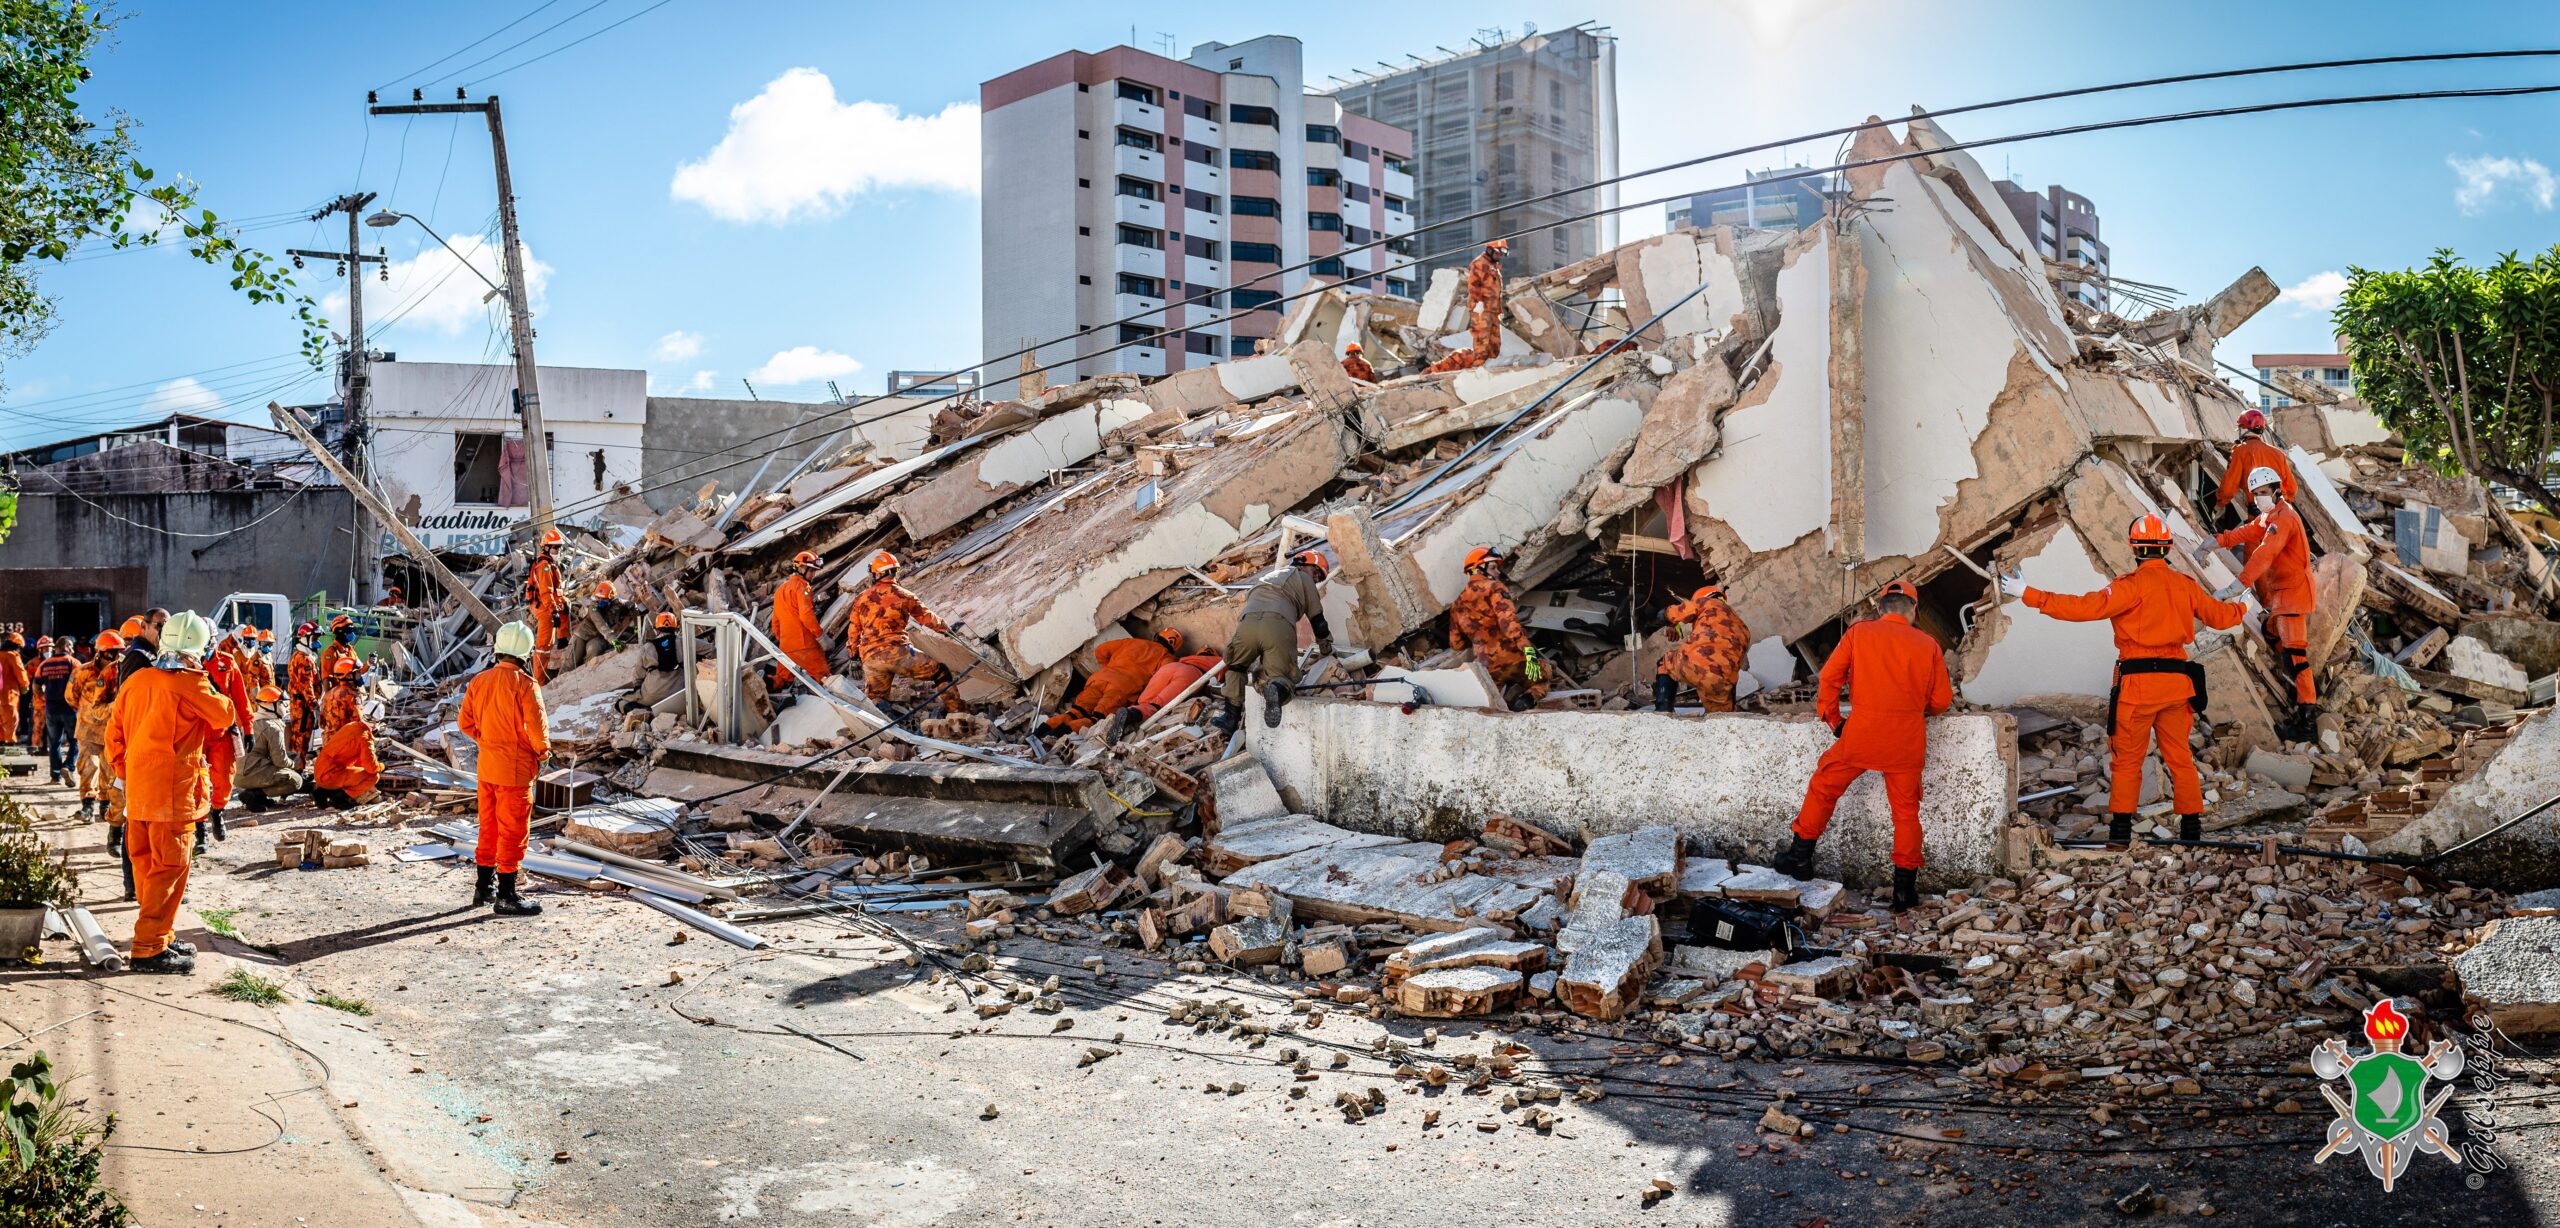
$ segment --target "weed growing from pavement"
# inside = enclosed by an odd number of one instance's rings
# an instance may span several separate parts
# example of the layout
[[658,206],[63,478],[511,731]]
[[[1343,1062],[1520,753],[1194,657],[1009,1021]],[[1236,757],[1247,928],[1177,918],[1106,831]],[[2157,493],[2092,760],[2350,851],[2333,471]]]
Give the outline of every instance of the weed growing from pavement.
[[371,1016],[374,1010],[365,1000],[347,998],[324,992],[314,996],[311,1000],[318,1005],[360,1016]]
[[237,939],[241,935],[231,919],[240,911],[236,909],[223,909],[197,910],[197,914],[209,931],[223,937]]
[[235,969],[214,986],[213,992],[229,999],[261,1005],[272,1005],[280,1002],[284,999],[283,986],[278,982],[257,976],[244,969]]

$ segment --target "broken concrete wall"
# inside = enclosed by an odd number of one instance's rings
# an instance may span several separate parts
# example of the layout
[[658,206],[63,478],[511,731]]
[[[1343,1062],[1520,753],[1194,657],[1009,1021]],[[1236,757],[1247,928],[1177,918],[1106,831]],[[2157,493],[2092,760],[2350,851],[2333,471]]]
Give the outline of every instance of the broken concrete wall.
[[1029,427],[982,446],[974,456],[963,457],[918,488],[897,498],[890,505],[912,540],[924,541],[959,525],[1008,496],[1095,455],[1108,433],[1146,418],[1153,408],[1137,400],[1103,399],[1057,413]]
[[1732,334],[1764,335],[1775,321],[1763,294],[1754,294],[1741,253],[1748,248],[1770,249],[1785,242],[1784,234],[1764,231],[1738,233],[1728,225],[1676,230],[1617,249],[1617,283],[1626,300],[1630,321],[1639,324],[1704,284],[1706,289],[1675,309],[1642,338],[1653,342],[1711,330]]
[[[1666,823],[1712,847],[1715,855],[1765,864],[1780,852],[1817,761],[1835,738],[1821,723],[1736,714],[1689,718],[1654,714],[1565,711],[1502,712],[1425,706],[1406,716],[1397,705],[1306,697],[1291,703],[1280,726],[1266,728],[1257,712],[1246,721],[1248,744],[1293,804],[1343,828],[1437,841],[1471,833],[1492,813],[1603,836]],[[1924,883],[1979,882],[1999,871],[2002,829],[2015,797],[2014,731],[2006,716],[1977,714],[1932,719],[1924,781]],[[1845,795],[1816,863],[1824,875],[1872,885],[1888,878],[1891,826],[1879,777],[1869,774]]]
[[[2010,706],[2040,695],[2104,696],[2110,691],[2116,654],[2110,625],[2104,621],[2073,623],[2049,618],[2012,599],[1981,621],[1964,646],[1961,688],[1966,699],[1978,704]],[[2014,560],[2028,585],[2047,592],[2078,593],[2104,588],[2112,578],[2099,566],[2087,544],[2070,525],[2057,521],[2016,544],[2024,552]]]
[[[2423,815],[2372,846],[2377,855],[2427,857],[2464,842],[2560,794],[2560,712],[2545,709],[2518,726],[2511,741],[2472,778],[2457,785]],[[2560,812],[2546,812],[2438,866],[2442,872],[2469,882],[2519,892],[2560,886]]]
[[1818,227],[1804,233],[1788,251],[1774,288],[1781,321],[1758,379],[1724,415],[1722,452],[1693,471],[1687,497],[1693,531],[1714,565],[1731,574],[1752,554],[1778,550],[1826,527],[1830,511],[1829,333],[1822,325],[1829,301],[1828,228]]

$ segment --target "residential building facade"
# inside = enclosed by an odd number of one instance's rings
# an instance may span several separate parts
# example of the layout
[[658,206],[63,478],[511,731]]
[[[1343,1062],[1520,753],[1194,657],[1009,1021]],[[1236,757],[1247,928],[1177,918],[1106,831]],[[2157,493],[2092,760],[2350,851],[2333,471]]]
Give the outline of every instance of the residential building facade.
[[1814,173],[1804,166],[1750,172],[1744,185],[1698,194],[1666,206],[1667,229],[1702,229],[1718,225],[1757,229],[1803,230],[1822,219],[1834,177],[1827,173]]
[[[429,548],[490,555],[524,543],[509,534],[531,514],[523,422],[515,406],[516,369],[513,365],[378,361],[370,364],[371,477],[378,492]],[[600,526],[620,487],[639,487],[649,402],[646,371],[545,366],[538,370],[555,518],[567,524]],[[397,555],[401,546],[384,530],[370,546],[375,557]]]
[[[2109,249],[2101,239],[2098,213],[2090,199],[2052,184],[2041,193],[2032,192],[2013,180],[1999,180],[1995,188],[2043,257],[2051,261],[2079,265],[2105,277],[2111,269]],[[2108,295],[2103,283],[2077,279],[2058,272],[2054,279],[2063,296],[2102,310],[2108,305]]]
[[[2253,354],[2251,360],[2260,381],[2272,382],[2278,373],[2328,388],[2343,398],[2355,395],[2349,358],[2341,352],[2324,354],[2308,353]],[[2256,402],[2260,409],[2274,409],[2294,405],[2295,400],[2262,384],[2256,387]]]
[[[1616,177],[1619,157],[1614,36],[1587,25],[1489,42],[1471,40],[1466,51],[1353,81],[1331,93],[1345,110],[1413,132],[1426,272],[1463,267],[1485,240],[1514,234],[1505,272],[1514,277],[1532,276],[1615,247],[1619,230],[1614,212],[1552,226],[1568,216],[1615,208],[1619,196],[1614,186],[1578,191],[1531,204],[1531,198]],[[1462,223],[1453,220],[1490,209],[1491,215]]]
[[[1353,114],[1304,88],[1302,46],[1294,37],[1266,36],[1235,45],[1203,43],[1179,61],[1129,47],[1061,54],[982,83],[982,333],[987,355],[1008,354],[1034,346],[1052,384],[1114,371],[1158,375],[1249,354],[1279,330],[1282,296],[1297,292],[1311,275],[1411,297],[1419,282],[1387,268],[1404,258],[1384,248],[1346,251],[1382,239],[1407,250],[1413,223],[1409,133]],[[985,371],[990,386],[1014,387],[1017,363],[1008,358]]]

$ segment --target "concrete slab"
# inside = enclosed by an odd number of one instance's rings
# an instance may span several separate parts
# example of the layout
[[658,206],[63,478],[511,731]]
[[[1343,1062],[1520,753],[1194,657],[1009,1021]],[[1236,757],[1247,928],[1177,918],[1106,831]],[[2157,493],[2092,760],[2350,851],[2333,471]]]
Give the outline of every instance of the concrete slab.
[[1544,890],[1471,874],[1446,879],[1436,845],[1406,843],[1365,848],[1323,847],[1250,866],[1225,880],[1228,887],[1258,887],[1290,898],[1302,918],[1356,924],[1388,920],[1417,930],[1450,931],[1488,924],[1509,925],[1514,917],[1547,894]]
[[[2546,709],[2517,726],[2514,737],[2470,779],[2456,785],[2428,811],[2388,837],[2372,843],[2374,853],[2395,856],[2427,856],[2470,839],[2560,793],[2560,712]],[[2441,864],[2439,870],[2460,880],[2518,893],[2560,885],[2560,811],[2547,812]]]
[[1682,887],[1682,862],[1678,831],[1665,825],[1590,839],[1581,861],[1584,875],[1611,871],[1659,900],[1670,897]]
[[2495,919],[2481,933],[2477,942],[2453,963],[2466,1002],[2475,1013],[2484,1012],[2499,1030],[2514,1037],[2560,1034],[2560,916],[2512,916]]
[[1204,868],[1214,875],[1230,875],[1250,866],[1314,849],[1335,847],[1358,848],[1404,843],[1397,837],[1357,832],[1327,824],[1308,815],[1288,814],[1232,825],[1222,819],[1219,832],[1205,841],[1202,856]]
[[1135,400],[1103,399],[1055,413],[1027,428],[999,438],[956,461],[916,489],[889,502],[911,540],[924,541],[952,529],[1010,495],[1045,480],[1054,473],[1089,459],[1099,451],[1104,435],[1144,418],[1151,408]]

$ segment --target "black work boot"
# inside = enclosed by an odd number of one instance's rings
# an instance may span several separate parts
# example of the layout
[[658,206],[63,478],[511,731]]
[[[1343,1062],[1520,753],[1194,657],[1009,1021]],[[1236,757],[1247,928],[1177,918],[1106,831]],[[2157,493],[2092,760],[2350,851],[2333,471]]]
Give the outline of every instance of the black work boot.
[[2132,837],[2132,824],[2133,816],[2129,813],[2111,813],[2109,823],[2109,833],[2107,841],[2110,848],[2120,850],[2129,847]]
[[123,824],[109,826],[107,837],[107,850],[109,855],[121,858],[125,855],[125,830]]
[[497,878],[497,894],[492,906],[493,914],[501,916],[530,916],[540,914],[543,910],[540,904],[522,899],[517,890],[518,873],[498,873]]
[[194,957],[199,953],[198,948],[192,944],[181,940],[172,939],[166,949],[187,957]]
[[207,851],[208,833],[208,821],[200,821],[194,826],[192,854],[196,857],[203,857]]
[[2200,814],[2180,814],[2179,819],[2179,839],[2186,841],[2199,841],[2203,839],[2203,832]]
[[[210,812],[209,817],[213,838],[218,841],[227,841],[227,830],[225,822],[226,807],[216,807]],[[198,851],[202,851],[201,840]],[[200,837],[203,829],[199,827]]]
[[1919,899],[1916,883],[1916,870],[1897,868],[1893,870],[1891,911],[1898,913],[1905,912],[1918,905]]
[[182,953],[173,946],[153,956],[134,959],[128,962],[127,971],[135,973],[187,975],[195,970],[195,962],[192,956]]
[[472,901],[473,906],[490,904],[496,897],[496,871],[491,866],[477,866],[475,891]]
[[130,847],[121,839],[122,827],[110,829],[117,834],[116,844],[123,877],[123,898],[128,901],[138,900]]
[[1289,684],[1276,680],[1263,683],[1262,692],[1265,703],[1265,723],[1267,727],[1276,727],[1281,723],[1282,711],[1294,692]]
[[253,813],[264,813],[273,808],[274,803],[260,790],[251,789],[239,791],[238,799],[245,808]]
[[1789,877],[1804,880],[1812,879],[1814,875],[1813,860],[1817,845],[1815,840],[1791,835],[1791,842],[1787,849],[1777,858],[1772,868],[1779,873]]
[[1122,708],[1115,712],[1102,733],[1105,744],[1116,744],[1136,730],[1144,719],[1136,707],[1132,706]]
[[1657,674],[1653,686],[1653,702],[1654,710],[1661,713],[1668,713],[1674,711],[1679,685],[1676,680],[1667,675]]
[[1236,705],[1223,702],[1221,708],[1210,720],[1211,727],[1222,735],[1234,735],[1241,722],[1240,710]]

